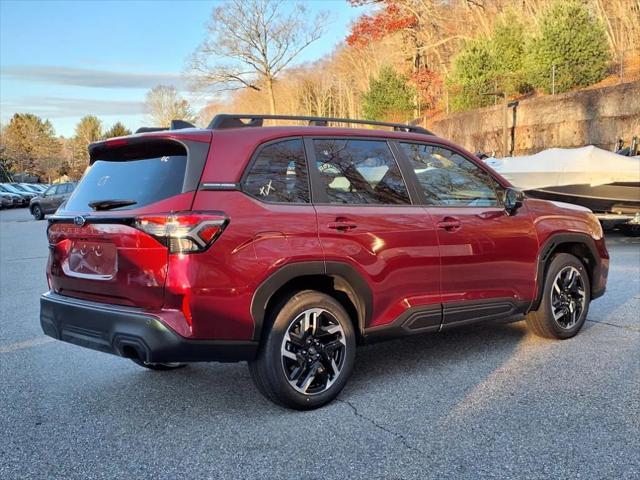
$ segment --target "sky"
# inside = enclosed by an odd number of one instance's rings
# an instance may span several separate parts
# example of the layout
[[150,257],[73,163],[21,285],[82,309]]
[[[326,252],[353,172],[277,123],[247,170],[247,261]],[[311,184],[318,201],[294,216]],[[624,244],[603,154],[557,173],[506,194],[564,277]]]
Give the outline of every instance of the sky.
[[[4,125],[15,112],[32,113],[51,120],[57,135],[72,136],[75,125],[85,114],[95,114],[102,120],[105,130],[118,120],[133,130],[150,123],[142,108],[146,91],[159,84],[176,85],[196,107],[205,105],[207,98],[190,96],[183,75],[187,59],[205,37],[207,21],[218,0],[153,0],[138,1],[116,0],[80,0],[72,1],[0,0],[0,120]],[[351,7],[346,0],[306,0],[305,4],[311,12],[330,11],[332,22],[324,36],[304,51],[297,63],[313,61],[332,51],[344,38],[351,22],[363,12],[362,8]]]

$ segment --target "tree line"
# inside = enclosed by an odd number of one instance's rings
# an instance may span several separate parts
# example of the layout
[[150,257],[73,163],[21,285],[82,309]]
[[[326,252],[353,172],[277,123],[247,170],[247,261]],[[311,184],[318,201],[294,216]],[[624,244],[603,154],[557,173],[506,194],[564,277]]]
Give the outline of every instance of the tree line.
[[[103,123],[96,115],[87,115],[81,118],[75,127],[73,136],[69,138],[56,136],[51,122],[31,113],[16,113],[0,131],[0,161],[7,172],[28,173],[47,181],[66,175],[73,179],[77,179],[81,177],[89,163],[88,145],[100,140],[129,135],[133,132],[118,120],[106,130]],[[197,120],[189,104],[173,86],[159,85],[148,92],[145,98],[145,109],[149,117],[149,121],[155,126],[168,127],[172,119]]]
[[68,138],[56,136],[51,122],[30,113],[16,113],[0,131],[0,160],[7,172],[26,173],[37,176],[44,180],[49,181],[64,175],[79,179],[88,164],[88,145],[97,140],[132,134],[120,121],[104,131],[102,121],[92,114],[84,117],[76,124],[74,137]]
[[441,110],[456,111],[480,107],[494,103],[496,93],[510,97],[535,93],[562,92],[599,82],[610,73],[612,62],[624,56],[640,55],[640,0],[424,0],[348,0],[355,5],[370,5],[373,12],[361,16],[351,27],[344,42],[329,55],[311,64],[283,69],[278,62],[285,57],[288,61],[321,36],[331,16],[293,18],[280,1],[254,0],[243,2],[232,0],[214,8],[206,39],[192,56],[189,72],[196,87],[207,91],[226,92],[201,113],[204,120],[219,111],[281,113],[393,120],[406,120]]

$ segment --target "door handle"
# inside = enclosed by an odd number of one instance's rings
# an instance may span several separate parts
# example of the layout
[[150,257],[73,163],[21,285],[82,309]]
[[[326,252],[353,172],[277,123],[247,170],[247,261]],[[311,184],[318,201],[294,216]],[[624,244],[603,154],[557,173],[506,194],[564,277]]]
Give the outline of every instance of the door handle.
[[357,228],[357,224],[347,220],[336,220],[338,221],[328,223],[327,226],[328,228],[337,230],[343,232],[349,231],[354,229]]
[[461,222],[458,218],[452,217],[445,217],[444,219],[436,224],[437,228],[447,231],[451,232],[459,230],[462,227]]

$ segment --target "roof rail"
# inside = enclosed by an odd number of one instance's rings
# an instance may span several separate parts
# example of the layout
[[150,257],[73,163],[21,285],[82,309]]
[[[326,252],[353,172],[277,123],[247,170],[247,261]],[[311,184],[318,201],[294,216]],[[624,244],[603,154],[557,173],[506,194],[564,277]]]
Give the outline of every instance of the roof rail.
[[175,119],[171,121],[170,127],[141,127],[136,130],[135,134],[142,133],[171,130],[176,130],[188,128],[196,128],[196,126],[189,122],[182,120]]
[[430,135],[434,135],[434,133],[420,126],[398,123],[382,122],[357,119],[352,119],[327,117],[285,115],[240,114],[218,114],[212,120],[207,128],[213,130],[250,127],[261,127],[264,120],[283,120],[306,121],[309,126],[327,126],[329,122],[334,123],[359,124],[377,126],[392,127],[394,131],[400,131],[424,134]]

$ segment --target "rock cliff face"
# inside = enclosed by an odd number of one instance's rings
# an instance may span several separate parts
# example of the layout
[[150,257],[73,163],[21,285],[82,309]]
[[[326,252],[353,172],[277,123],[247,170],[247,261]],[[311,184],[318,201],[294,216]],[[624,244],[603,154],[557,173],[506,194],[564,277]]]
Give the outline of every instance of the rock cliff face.
[[[514,155],[533,154],[550,147],[578,147],[592,144],[604,149],[612,150],[617,139],[622,137],[628,145],[633,135],[640,135],[640,80],[629,83],[556,95],[548,95],[519,101],[517,105],[508,108],[508,150]],[[425,123],[430,130],[463,146],[472,152],[483,151],[490,153],[494,151],[500,156],[502,151],[503,106],[499,104],[492,107],[428,118]]]

